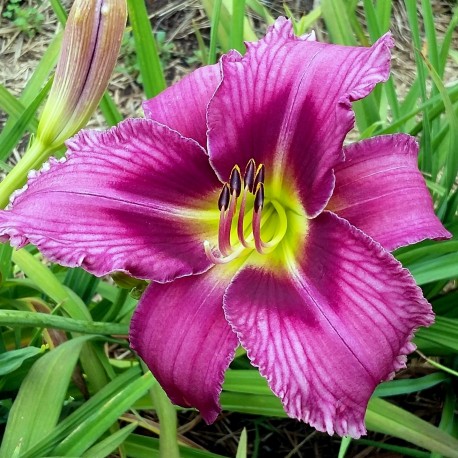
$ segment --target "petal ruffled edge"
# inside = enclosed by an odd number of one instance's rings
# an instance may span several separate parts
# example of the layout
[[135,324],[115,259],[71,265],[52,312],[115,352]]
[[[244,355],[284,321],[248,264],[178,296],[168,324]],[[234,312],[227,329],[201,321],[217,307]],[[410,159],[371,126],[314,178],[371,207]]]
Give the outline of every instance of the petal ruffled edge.
[[203,272],[212,266],[203,249],[203,240],[216,238],[219,212],[211,210],[218,200],[220,184],[209,163],[205,151],[193,140],[184,137],[164,125],[146,119],[130,119],[105,132],[83,131],[67,143],[69,150],[66,158],[60,160],[52,159],[38,172],[32,172],[27,185],[14,195],[12,206],[9,211],[0,211],[0,234],[3,241],[9,240],[13,246],[20,247],[27,243],[34,243],[48,259],[69,267],[81,266],[99,277],[117,270],[141,278],[164,282],[180,276]]
[[180,406],[197,408],[207,424],[213,423],[221,410],[219,399],[226,370],[233,359],[238,340],[226,320],[222,308],[224,291],[232,276],[218,266],[201,275],[182,278],[167,284],[151,284],[144,293],[133,316],[130,328],[130,345],[140,355],[172,401]]
[[348,221],[379,242],[386,249],[391,251],[400,247],[428,239],[445,239],[451,237],[450,233],[445,229],[435,214],[432,199],[417,165],[418,145],[414,138],[405,133],[375,137],[352,144],[344,148],[345,162],[337,165],[335,169],[336,182],[334,192],[327,208]]
[[354,115],[351,109],[351,102],[364,97],[380,82],[388,79],[390,63],[390,49],[394,44],[390,34],[383,35],[371,48],[338,46],[301,39],[294,35],[290,21],[280,18],[268,31],[265,37],[256,43],[247,43],[247,53],[242,57],[235,52],[221,58],[223,78],[209,104],[207,120],[208,128],[208,148],[211,162],[222,182],[227,180],[234,165],[244,168],[251,158],[258,164],[263,163],[266,167],[266,193],[269,186],[269,180],[275,183],[271,186],[277,194],[280,188],[287,187],[297,192],[308,217],[314,217],[322,211],[331,196],[334,185],[333,167],[343,160],[342,147],[344,138],[354,125]]
[[246,267],[235,276],[225,295],[224,306],[227,318],[252,362],[267,379],[272,390],[281,399],[288,414],[309,423],[319,430],[357,438],[365,434],[364,417],[368,401],[377,384],[392,377],[395,371],[405,366],[407,354],[415,349],[412,339],[415,328],[431,325],[434,316],[430,306],[408,272],[382,247],[346,221],[328,211],[311,221],[304,252],[299,255],[292,250],[285,256],[288,261],[286,270]]

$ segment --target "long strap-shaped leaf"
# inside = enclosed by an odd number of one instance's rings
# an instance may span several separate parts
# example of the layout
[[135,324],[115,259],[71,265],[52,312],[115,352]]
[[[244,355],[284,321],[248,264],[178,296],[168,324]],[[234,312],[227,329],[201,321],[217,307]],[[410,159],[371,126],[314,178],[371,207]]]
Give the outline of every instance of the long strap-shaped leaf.
[[20,453],[28,449],[53,430],[57,423],[65,398],[70,379],[79,356],[83,344],[95,336],[83,336],[67,341],[42,357],[34,364],[24,380],[9,415],[0,453],[0,458],[10,458],[14,456],[20,456]]

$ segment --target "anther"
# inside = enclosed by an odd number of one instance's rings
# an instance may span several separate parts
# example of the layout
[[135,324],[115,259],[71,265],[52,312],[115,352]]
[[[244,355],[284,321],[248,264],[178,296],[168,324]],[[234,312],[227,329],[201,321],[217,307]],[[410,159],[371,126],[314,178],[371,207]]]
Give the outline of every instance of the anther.
[[257,214],[260,210],[262,210],[264,203],[264,186],[262,182],[260,182],[257,186],[254,201],[254,210]]
[[230,192],[229,187],[227,183],[225,183],[221,191],[218,201],[218,207],[220,211],[225,210],[229,207],[230,197]]
[[256,166],[255,165],[255,161],[251,158],[246,167],[244,175],[244,186],[249,192],[253,193],[254,191],[255,170]]
[[232,169],[229,181],[230,185],[230,191],[233,196],[234,192],[237,198],[240,195],[241,191],[241,176],[239,167],[236,165]]
[[257,169],[256,174],[256,176],[254,182],[254,190],[257,190],[260,183],[264,184],[265,174],[265,168],[264,164],[260,164]]

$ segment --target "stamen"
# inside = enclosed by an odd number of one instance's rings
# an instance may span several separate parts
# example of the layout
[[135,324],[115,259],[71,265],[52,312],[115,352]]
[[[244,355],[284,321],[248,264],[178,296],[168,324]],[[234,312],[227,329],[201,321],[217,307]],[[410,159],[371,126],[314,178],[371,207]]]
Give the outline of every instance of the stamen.
[[256,249],[260,254],[264,254],[263,243],[261,237],[260,231],[261,223],[262,210],[264,203],[264,187],[263,183],[258,183],[256,190],[254,201],[254,209],[252,222],[252,226],[255,245]]
[[241,244],[246,248],[252,248],[252,247],[247,241],[244,236],[244,222],[246,202],[247,192],[249,192],[248,188],[245,186],[242,196],[242,201],[241,201],[237,225],[237,232],[238,238]]
[[265,166],[264,164],[260,164],[256,172],[256,175],[254,183],[254,189],[257,190],[258,188],[258,184],[262,183],[263,184],[264,184],[265,174]]
[[264,203],[264,186],[262,182],[257,185],[254,202],[254,211],[257,212],[261,210],[262,210]]
[[[265,178],[265,164],[260,164],[257,168],[254,159],[250,159],[246,166],[242,183],[242,178],[239,166],[235,165],[232,170],[228,181],[223,186],[218,201],[218,207],[220,211],[220,217],[218,233],[218,246],[211,248],[210,243],[205,240],[204,247],[206,255],[213,264],[224,264],[230,262],[238,257],[243,253],[255,249],[262,254],[273,251],[287,233],[287,218],[286,213],[281,204],[274,200],[265,200],[264,182]],[[238,241],[233,247],[231,243],[232,221],[238,210],[237,227],[233,236],[233,242],[236,234]],[[265,225],[267,236],[271,240],[264,242],[261,237],[261,229]],[[240,210],[237,209],[237,201],[241,194]],[[249,192],[254,194],[254,198],[248,197]],[[276,211],[275,220],[270,219]],[[248,200],[251,208],[246,209]],[[245,215],[248,220],[245,225]]]
[[255,161],[251,158],[246,167],[244,175],[244,186],[250,193],[254,193],[254,188],[255,170],[256,166],[255,165]]
[[227,183],[225,183],[221,191],[218,201],[218,207],[220,211],[224,211],[228,208],[230,199],[230,194],[229,187]]
[[[218,232],[218,243],[219,249],[224,256],[230,253],[231,249],[230,242],[230,238],[227,244],[228,238],[227,232],[231,233],[230,232],[230,226],[228,223],[229,219],[227,213],[229,213],[221,209],[220,216]],[[228,228],[229,225],[229,230]]]
[[241,192],[241,176],[239,167],[237,166],[238,165],[234,166],[231,172],[229,183],[230,183],[230,190],[231,194],[236,194],[236,197],[240,197],[239,196]]
[[218,235],[218,239],[219,249],[224,256],[231,254],[232,248],[230,239],[233,216],[236,212],[237,198],[236,191],[235,189],[230,198],[229,203],[229,207],[227,211],[221,210]]

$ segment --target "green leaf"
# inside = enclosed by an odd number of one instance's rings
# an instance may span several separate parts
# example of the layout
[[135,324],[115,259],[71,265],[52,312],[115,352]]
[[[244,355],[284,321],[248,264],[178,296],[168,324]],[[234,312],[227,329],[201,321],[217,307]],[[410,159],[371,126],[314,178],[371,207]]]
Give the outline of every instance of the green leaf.
[[417,458],[430,458],[430,454],[426,452],[405,447],[377,441],[364,439],[353,440],[356,444],[366,445],[395,452],[397,457],[398,456],[404,457],[409,456]]
[[[130,458],[167,458],[161,456],[159,452],[159,439],[133,434],[124,441],[127,456]],[[191,448],[180,446],[180,458],[225,458],[223,456],[208,452],[204,450],[191,449]]]
[[51,5],[60,23],[61,24],[65,26],[67,18],[67,14],[65,9],[60,0],[50,0]]
[[409,269],[414,277],[418,285],[424,285],[424,284],[439,280],[452,279],[458,277],[458,252],[450,253],[430,259],[423,260],[409,265]]
[[123,117],[117,108],[112,98],[105,92],[101,100],[100,104],[100,108],[109,126],[114,126],[118,124],[118,123],[122,121]]
[[247,458],[247,433],[246,428],[243,428],[237,449],[236,458]]
[[341,444],[339,450],[338,458],[344,458],[348,449],[351,444],[352,440],[352,438],[348,437],[343,437],[341,441]]
[[138,378],[141,373],[138,365],[126,371],[104,387],[94,395],[80,407],[59,423],[54,430],[44,437],[32,448],[20,458],[33,458],[47,455],[76,428],[83,422],[89,418],[104,405],[132,384]]
[[[22,103],[18,100],[0,83],[0,109],[8,114],[11,118],[16,120],[23,113],[24,107]],[[35,119],[35,130],[38,124],[38,123]]]
[[19,349],[10,351],[0,354],[0,377],[14,371],[20,367],[24,361],[37,355],[43,353],[44,349],[42,349],[35,347],[27,347]]
[[454,187],[458,171],[458,156],[456,152],[458,149],[458,118],[455,113],[454,107],[445,87],[440,77],[430,62],[425,58],[424,58],[428,71],[443,100],[448,123],[450,127],[449,145],[446,163],[445,164],[445,168],[444,185],[448,192],[450,190]]
[[15,122],[13,128],[8,131],[2,131],[0,134],[0,159],[3,160],[7,158],[14,147],[18,143],[47,94],[52,84],[52,78],[48,82],[38,94],[35,98],[27,107],[19,118]]
[[[160,385],[156,381],[150,389],[150,395],[156,410],[159,419],[161,435],[160,436],[160,448],[161,456],[169,458],[180,458],[177,440],[177,418],[176,409]],[[143,366],[144,370],[148,370],[145,364]]]
[[366,414],[366,425],[368,429],[397,437],[430,451],[440,453],[450,458],[458,458],[458,440],[453,437],[407,411],[379,398],[372,398],[369,403],[369,407]]
[[411,379],[402,379],[389,381],[381,383],[376,389],[373,396],[376,397],[384,397],[404,394],[413,393],[430,388],[449,380],[449,376],[441,372],[437,372],[419,378]]
[[[216,61],[216,50],[218,34],[220,23],[220,19],[222,0],[215,0],[215,3],[203,1],[204,7],[209,6],[206,8],[207,14],[211,19],[211,23],[210,42],[208,56],[208,64],[214,64]],[[218,40],[222,41],[221,36]],[[223,47],[224,50],[224,44]]]
[[244,36],[245,5],[245,0],[232,0],[232,12],[231,23],[230,46],[231,48],[236,50],[243,54],[245,51],[245,47],[243,42]]
[[322,11],[322,15],[332,39],[332,42],[347,45],[355,46],[356,42],[351,27],[348,26],[350,19],[346,6],[342,0],[323,0],[321,4]]
[[[421,45],[421,39],[417,15],[417,3],[410,0],[405,0],[407,15],[414,46],[414,51],[418,77],[420,88],[421,99],[423,104],[427,101],[427,92],[425,71],[423,62],[420,55]],[[433,152],[431,148],[431,124],[428,111],[423,109],[423,115],[422,124],[423,126],[421,142],[421,150],[419,159],[420,163],[420,168],[427,173],[431,175],[433,168]],[[435,177],[433,174],[433,180]]]
[[439,74],[442,76],[449,56],[449,53],[456,52],[455,49],[451,50],[450,47],[455,30],[458,24],[458,7],[455,7],[452,18],[448,26],[443,38],[442,45],[440,51],[440,61]]
[[72,318],[87,320],[91,320],[91,316],[84,302],[71,290],[62,285],[52,272],[41,262],[32,255],[25,249],[21,249],[13,252],[13,260],[28,277],[34,282],[36,286],[63,308]]
[[428,328],[420,328],[416,333],[414,341],[420,350],[428,354],[439,355],[458,352],[458,319],[437,316],[434,324]]
[[145,4],[143,0],[127,0],[129,19],[131,25],[134,38],[139,67],[145,94],[147,98],[152,98],[166,88],[166,84],[160,59],[157,51],[157,47],[152,30]]
[[127,387],[122,390],[111,399],[101,406],[72,431],[52,452],[54,455],[71,456],[79,456],[87,450],[111,425],[115,423],[119,416],[129,409],[133,403],[147,391],[156,381],[149,372],[134,381]]
[[12,250],[13,250],[11,246],[7,244],[0,244],[0,287],[6,279],[10,276],[11,268],[11,262]]
[[35,444],[45,435],[50,433],[57,423],[66,394],[69,382],[83,344],[94,336],[84,336],[67,341],[45,355],[34,364],[22,384],[9,415],[7,424],[0,451],[0,458],[10,458],[26,450]]
[[82,458],[104,458],[111,455],[111,453],[115,451],[137,427],[139,423],[133,423],[124,427],[87,450],[82,456]]

